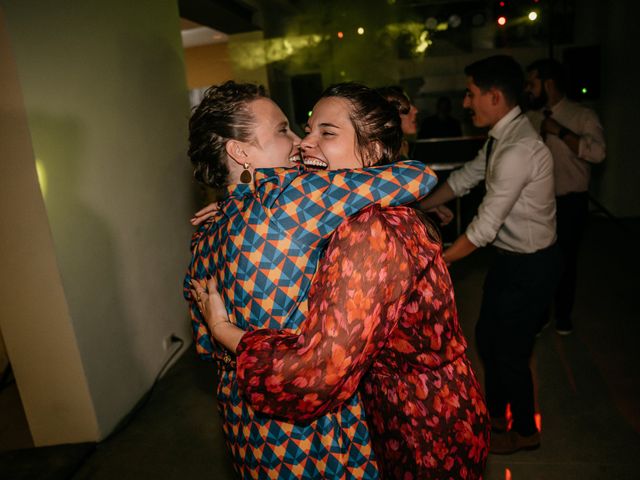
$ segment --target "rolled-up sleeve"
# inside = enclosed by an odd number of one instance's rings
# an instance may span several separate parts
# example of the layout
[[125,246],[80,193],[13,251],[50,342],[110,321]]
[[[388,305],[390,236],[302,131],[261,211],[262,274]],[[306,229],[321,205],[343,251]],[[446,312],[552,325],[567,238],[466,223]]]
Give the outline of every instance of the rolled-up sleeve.
[[492,163],[487,184],[487,191],[479,207],[476,215],[465,232],[469,240],[477,247],[482,247],[492,242],[518,199],[531,174],[531,162],[526,161],[534,154],[529,147],[519,144],[515,144],[503,147],[499,154],[492,159]]
[[606,155],[606,145],[605,143],[603,129],[597,116],[593,111],[585,109],[582,114],[581,125],[582,127],[579,133],[580,137],[578,155],[581,159],[591,163],[599,163],[603,161]]
[[484,178],[486,167],[486,158],[484,149],[481,149],[473,160],[468,162],[461,168],[452,172],[448,178],[447,182],[454,193],[458,197],[465,195]]

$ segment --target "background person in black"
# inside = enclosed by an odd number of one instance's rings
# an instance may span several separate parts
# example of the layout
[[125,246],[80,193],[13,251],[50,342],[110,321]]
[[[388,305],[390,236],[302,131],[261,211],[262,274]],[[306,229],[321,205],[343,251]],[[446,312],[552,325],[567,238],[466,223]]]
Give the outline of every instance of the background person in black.
[[437,101],[435,114],[425,118],[421,124],[419,132],[419,138],[423,139],[434,138],[438,138],[457,137],[462,136],[462,129],[459,121],[451,116],[452,106],[450,98],[446,96],[440,96]]

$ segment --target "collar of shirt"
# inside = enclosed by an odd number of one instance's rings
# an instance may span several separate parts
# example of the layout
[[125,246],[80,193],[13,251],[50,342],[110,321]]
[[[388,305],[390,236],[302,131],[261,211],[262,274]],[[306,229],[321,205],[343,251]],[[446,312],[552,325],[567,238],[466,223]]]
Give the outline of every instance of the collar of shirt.
[[241,197],[250,194],[252,191],[252,184],[245,184],[239,183],[241,184],[231,184],[226,187],[227,193],[226,197]]
[[563,98],[550,108],[554,116],[557,115],[563,111],[568,106],[568,102],[566,97],[561,97]]
[[229,184],[226,188],[226,197],[242,197],[251,194],[255,191],[262,189],[272,190],[274,188],[283,188],[283,185],[287,185],[291,180],[301,174],[305,173],[306,169],[303,165],[297,165],[290,167],[271,167],[254,169],[252,181],[248,184],[238,183],[240,184]]
[[504,135],[507,130],[507,128],[513,120],[515,120],[522,112],[518,105],[511,110],[494,125],[489,132],[488,135],[495,138],[497,142]]

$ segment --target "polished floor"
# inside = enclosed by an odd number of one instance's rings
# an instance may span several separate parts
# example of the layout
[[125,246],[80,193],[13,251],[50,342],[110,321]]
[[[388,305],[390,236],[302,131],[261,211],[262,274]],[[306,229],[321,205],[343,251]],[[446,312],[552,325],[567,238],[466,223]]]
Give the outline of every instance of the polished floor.
[[[504,456],[490,456],[485,477],[489,480],[605,480],[628,480],[640,478],[640,320],[637,274],[640,270],[640,221],[630,221],[621,226],[596,216],[592,221],[581,253],[577,304],[575,310],[575,332],[568,336],[559,336],[551,325],[544,330],[537,341],[533,363],[542,433],[542,445],[539,450]],[[221,437],[220,427],[213,396],[215,378],[209,366],[197,360],[190,348],[158,385],[149,400],[126,428],[98,446],[52,449],[16,450],[0,454],[0,478],[85,479],[162,479],[207,478],[223,480],[234,478]],[[482,371],[473,347],[473,328],[478,311],[483,277],[491,253],[485,248],[451,268],[462,325],[470,341],[470,355],[480,378]],[[75,474],[61,468],[61,458],[70,458]],[[0,445],[5,451],[11,442],[0,438]],[[22,435],[16,441],[25,443]]]
[[[580,255],[578,297],[574,312],[574,334],[560,337],[550,324],[538,338],[532,362],[542,434],[542,445],[539,450],[506,456],[490,455],[485,478],[491,480],[575,480],[640,479],[640,328],[640,310],[637,275],[640,270],[640,253],[637,247],[640,240],[640,223],[626,223],[621,226],[596,217],[592,221]],[[452,267],[460,316],[468,338],[472,339],[473,325],[479,308],[481,279],[486,263],[486,257],[477,256]],[[473,350],[472,359],[480,378],[483,372]]]

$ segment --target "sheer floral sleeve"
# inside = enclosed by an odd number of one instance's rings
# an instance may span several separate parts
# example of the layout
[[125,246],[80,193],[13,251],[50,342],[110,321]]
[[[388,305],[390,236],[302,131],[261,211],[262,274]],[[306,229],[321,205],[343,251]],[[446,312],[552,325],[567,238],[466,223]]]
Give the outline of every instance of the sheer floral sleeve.
[[330,243],[312,286],[309,317],[298,334],[274,330],[256,330],[245,335],[237,348],[237,370],[239,386],[245,397],[255,409],[267,414],[293,420],[309,420],[325,414],[353,395],[361,379],[397,324],[405,298],[416,276],[416,266],[397,232],[398,228],[388,221],[391,214],[374,205],[346,221],[336,232]]

